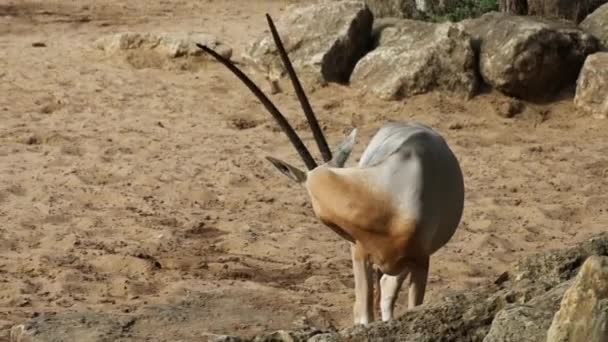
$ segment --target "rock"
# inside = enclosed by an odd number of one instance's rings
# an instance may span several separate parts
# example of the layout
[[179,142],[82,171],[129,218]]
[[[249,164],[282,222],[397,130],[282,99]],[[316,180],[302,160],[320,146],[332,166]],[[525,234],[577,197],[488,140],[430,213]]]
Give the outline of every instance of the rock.
[[335,342],[339,341],[339,336],[335,333],[321,333],[323,334],[318,334],[308,339],[307,342]]
[[559,308],[560,300],[572,282],[568,281],[557,286],[545,294],[538,297],[525,304],[510,304],[504,309],[498,312],[493,321],[490,330],[482,342],[507,342],[530,341],[544,341],[546,336],[546,332],[550,325],[554,314]]
[[[292,63],[298,73],[310,72],[325,81],[342,83],[347,82],[356,62],[371,49],[372,40],[371,33],[373,22],[372,14],[362,1],[351,0],[339,1],[324,0],[312,5],[305,6],[293,5],[286,9],[283,16],[276,20],[275,24]],[[284,69],[272,37],[268,31],[249,46],[244,54],[243,58],[252,63],[264,73],[274,75],[284,75]]]
[[583,32],[572,24],[562,21],[554,21],[540,18],[510,15],[490,12],[477,19],[468,20],[463,24],[473,38],[474,46],[479,48],[480,73],[486,83],[508,95],[529,100],[547,99],[569,84],[574,84],[580,70],[587,55],[598,50],[598,42],[596,38]]
[[274,332],[258,335],[251,339],[244,339],[237,337],[225,335],[209,340],[215,342],[243,342],[247,341],[256,342],[307,342],[305,341],[314,342],[332,342],[337,341],[336,336],[338,334],[307,328],[309,329],[301,329],[297,331],[278,330]]
[[26,324],[17,325],[12,328],[10,334],[10,342],[38,342],[67,341],[112,341],[124,336],[134,322],[134,318],[92,313],[71,313],[58,316],[49,316],[43,315],[35,318]]
[[473,47],[477,55],[479,55],[481,47],[482,42],[487,34],[490,27],[491,27],[504,16],[507,15],[502,13],[494,12],[490,12],[476,18],[465,19],[460,22],[464,27],[466,32],[471,36],[472,40]]
[[498,115],[507,118],[511,118],[523,112],[525,106],[523,102],[517,99],[509,98],[505,98],[500,101],[496,105],[496,111]]
[[451,23],[436,24],[404,19],[383,28],[379,34],[378,47],[369,53],[357,63],[351,79],[351,84],[370,91],[383,99],[398,99],[435,90],[439,90],[458,93],[468,98],[472,97],[478,88],[478,79],[476,75],[475,56],[471,43],[471,38],[460,25]]
[[267,86],[265,90],[266,90],[266,92],[272,95],[277,94],[282,92],[281,85],[280,87],[279,80],[275,79],[266,79],[266,82]]
[[588,14],[592,12],[601,5],[608,2],[608,0],[570,0],[566,1],[560,0],[527,0],[528,6],[528,15],[550,18],[555,18],[566,19],[578,23],[582,21]]
[[600,342],[608,341],[608,257],[590,256],[584,263],[571,288],[567,290],[563,297],[559,311],[555,315],[547,335],[547,342],[559,342],[563,341],[576,342]]
[[591,55],[587,58],[580,73],[577,83],[576,93],[574,102],[577,107],[592,114],[597,118],[606,118],[608,115],[608,51]]
[[212,336],[207,339],[207,342],[243,342],[247,340],[237,337],[225,335],[221,335],[223,336]]
[[603,51],[608,51],[608,3],[603,5],[594,11],[581,22],[579,26],[582,29],[586,32],[591,34],[597,38],[600,42],[600,46]]
[[132,50],[153,50],[168,58],[174,58],[184,56],[205,56],[204,52],[194,44],[198,43],[206,45],[217,51],[221,55],[226,58],[232,57],[232,49],[219,41],[212,35],[200,32],[179,32],[165,33],[123,32],[102,37],[95,41],[95,46],[109,54],[114,54],[121,51]]
[[575,277],[579,271],[583,263],[589,256],[596,255],[603,255],[608,256],[608,234],[604,233],[581,243],[576,246],[571,248],[554,250],[543,253],[532,254],[516,262],[513,272],[512,278],[518,283],[530,281],[546,284],[550,286],[554,286]]
[[335,325],[329,313],[325,310],[317,307],[313,307],[307,311],[300,325],[307,327],[313,327],[320,330],[324,330],[328,331],[331,330],[335,330]]

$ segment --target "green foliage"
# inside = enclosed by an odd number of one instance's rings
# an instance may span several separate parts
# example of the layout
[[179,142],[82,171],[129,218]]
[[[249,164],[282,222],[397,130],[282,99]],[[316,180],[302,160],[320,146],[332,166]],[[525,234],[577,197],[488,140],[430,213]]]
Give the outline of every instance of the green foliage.
[[492,11],[496,11],[500,10],[498,5],[497,0],[480,0],[479,3],[478,8],[480,12],[480,14],[486,13]]
[[448,12],[431,14],[426,16],[425,20],[433,22],[443,22],[448,21],[455,22],[470,18],[474,18],[491,11],[499,11],[497,0],[462,0],[460,4],[455,8]]

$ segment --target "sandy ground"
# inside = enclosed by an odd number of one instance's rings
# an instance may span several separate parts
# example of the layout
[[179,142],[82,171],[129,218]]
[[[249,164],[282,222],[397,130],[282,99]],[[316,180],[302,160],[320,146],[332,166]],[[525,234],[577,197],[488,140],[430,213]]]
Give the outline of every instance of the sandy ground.
[[[91,46],[93,41],[105,34],[129,30],[156,32],[192,30],[210,32],[235,49],[236,60],[247,43],[267,28],[263,13],[279,14],[288,2],[275,0],[171,1],[0,1],[0,330],[42,313],[90,310],[109,312],[134,312],[144,304],[169,303],[193,292],[208,294],[208,315],[200,320],[208,332],[250,334],[266,329],[294,328],[306,317],[315,323],[345,327],[351,323],[353,295],[348,244],[315,220],[304,192],[273,169],[263,156],[274,155],[301,165],[296,153],[257,100],[225,68],[214,62],[171,62],[147,65],[137,58],[108,57]],[[433,257],[427,301],[495,278],[520,256],[574,243],[608,227],[608,120],[595,120],[573,108],[571,91],[554,104],[527,104],[525,112],[511,120],[496,115],[506,98],[487,92],[469,101],[436,92],[397,102],[384,102],[345,86],[306,87],[332,146],[355,126],[360,128],[359,146],[349,164],[355,164],[368,138],[387,120],[417,120],[432,126],[445,135],[461,162],[467,187],[466,206],[462,224],[451,242]],[[311,137],[288,81],[282,80],[285,91],[272,97],[314,148]],[[399,313],[403,313],[404,295],[399,302]]]

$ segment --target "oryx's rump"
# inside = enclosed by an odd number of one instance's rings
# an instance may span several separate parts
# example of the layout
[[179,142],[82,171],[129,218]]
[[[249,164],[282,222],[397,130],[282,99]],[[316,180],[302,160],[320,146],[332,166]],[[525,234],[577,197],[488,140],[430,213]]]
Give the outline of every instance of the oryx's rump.
[[387,168],[378,179],[379,186],[391,195],[403,216],[409,216],[418,221],[423,239],[419,241],[429,253],[433,253],[450,239],[457,227],[461,218],[464,204],[464,186],[462,173],[458,161],[444,139],[435,131],[429,127],[418,123],[410,123],[392,122],[382,127],[374,136],[363,153],[359,165],[362,169],[381,167]]

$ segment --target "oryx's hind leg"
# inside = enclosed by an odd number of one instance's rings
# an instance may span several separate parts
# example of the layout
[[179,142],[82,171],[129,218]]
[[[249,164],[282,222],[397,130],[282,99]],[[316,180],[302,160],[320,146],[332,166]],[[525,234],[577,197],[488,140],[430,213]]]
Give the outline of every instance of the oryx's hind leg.
[[405,279],[410,272],[407,270],[396,276],[392,276],[387,274],[382,275],[380,282],[380,287],[379,289],[381,297],[380,302],[381,316],[383,321],[387,321],[393,319],[394,309],[395,303],[398,297],[399,292]]
[[381,299],[381,288],[380,281],[383,275],[382,271],[376,267],[372,264],[374,282],[373,287],[373,307],[374,321],[377,317],[381,317],[381,309],[380,305]]
[[424,259],[418,261],[410,266],[410,283],[409,288],[408,309],[411,309],[423,303],[428,276],[429,270],[429,256]]
[[369,324],[373,319],[373,272],[369,258],[359,244],[351,243],[351,251],[355,288],[354,320],[354,324]]

